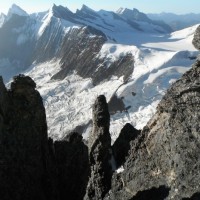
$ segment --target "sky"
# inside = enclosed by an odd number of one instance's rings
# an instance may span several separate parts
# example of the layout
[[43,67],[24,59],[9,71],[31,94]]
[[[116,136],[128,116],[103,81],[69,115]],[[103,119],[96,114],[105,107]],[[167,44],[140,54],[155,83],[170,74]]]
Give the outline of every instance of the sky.
[[65,7],[67,7],[74,12],[78,9],[84,4],[93,9],[98,11],[98,10],[102,9],[106,10],[115,11],[120,7],[134,9],[132,8],[136,8],[142,12],[147,13],[151,13],[172,12],[177,14],[194,13],[200,13],[200,0],[188,0],[190,1],[184,0],[26,0],[28,1],[22,0],[0,0],[0,12],[7,14],[8,10],[12,4],[16,4],[29,13],[37,12],[42,11],[48,10],[54,3],[57,5],[62,5]]

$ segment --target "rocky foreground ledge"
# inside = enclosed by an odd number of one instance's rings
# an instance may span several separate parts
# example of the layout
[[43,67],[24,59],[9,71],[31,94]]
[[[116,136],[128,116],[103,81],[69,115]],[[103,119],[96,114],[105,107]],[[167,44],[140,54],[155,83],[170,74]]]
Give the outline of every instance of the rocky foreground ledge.
[[[200,200],[200,194],[200,100],[200,62],[198,59],[190,70],[183,75],[167,92],[158,106],[155,114],[141,132],[137,130],[129,124],[125,125],[115,143],[112,145],[109,131],[110,117],[106,100],[104,96],[99,96],[93,105],[93,129],[87,145],[83,142],[81,133],[73,132],[61,141],[54,141],[48,137],[45,111],[41,97],[36,89],[36,85],[30,77],[20,75],[15,77],[9,90],[4,85],[2,78],[0,78],[0,200],[7,200],[104,200],[185,200]],[[116,171],[120,166],[124,166],[124,171],[120,173]],[[198,42],[199,28],[195,37]],[[196,48],[200,46],[194,41]]]

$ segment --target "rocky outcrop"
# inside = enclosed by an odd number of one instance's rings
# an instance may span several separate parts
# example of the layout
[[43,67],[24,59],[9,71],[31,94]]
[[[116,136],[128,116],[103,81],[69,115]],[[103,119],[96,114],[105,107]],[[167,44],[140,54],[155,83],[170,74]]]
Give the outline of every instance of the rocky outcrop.
[[22,76],[16,76],[11,84],[11,89],[7,91],[1,80],[0,87],[1,91],[0,104],[1,115],[0,130],[0,181],[0,193],[1,199],[12,199],[16,200],[35,199],[57,199],[57,194],[55,190],[56,186],[55,187],[56,182],[50,173],[51,169],[51,161],[49,156],[46,119],[45,112],[42,100],[39,94],[35,89],[36,85],[31,78]]
[[131,124],[127,123],[123,128],[120,133],[118,137],[114,143],[112,147],[113,153],[115,159],[116,165],[117,168],[124,164],[126,158],[130,149],[130,142],[135,139],[136,139],[140,132],[140,131],[134,128]]
[[[161,187],[165,196],[158,199],[172,199],[177,200],[197,197],[200,190],[199,177],[200,179],[200,163],[199,159],[200,149],[200,128],[199,124],[200,114],[200,61],[198,60],[190,70],[184,74],[180,80],[173,84],[159,104],[156,113],[143,130],[137,139],[131,143],[131,149],[125,164],[125,170],[120,174],[114,174],[112,181],[112,188],[107,199],[123,200],[134,199],[154,199],[155,195],[160,195],[160,189]],[[145,197],[146,191],[150,191],[149,195]],[[145,198],[138,198],[142,196]]]
[[58,53],[58,57],[62,58],[60,62],[61,62],[61,70],[51,78],[54,79],[64,79],[68,75],[75,71],[77,72],[77,74],[84,78],[92,78],[93,84],[97,85],[102,81],[106,79],[109,80],[113,75],[119,77],[124,76],[124,81],[127,81],[132,73],[134,68],[134,59],[131,53],[126,54],[118,59],[114,62],[110,62],[107,58],[101,57],[100,52],[104,44],[107,40],[106,35],[102,32],[92,27],[88,26],[86,27],[82,27],[78,29],[71,29],[66,35],[61,46],[61,48]]
[[195,32],[194,37],[192,42],[195,48],[199,50],[200,50],[200,27],[199,25]]
[[90,133],[89,142],[89,156],[91,169],[91,173],[87,188],[87,191],[84,199],[87,200],[92,200],[103,199],[106,194],[109,190],[111,186],[112,167],[110,162],[111,158],[111,139],[109,131],[110,120],[110,116],[108,110],[108,106],[105,97],[102,95],[97,98],[97,99],[94,104],[93,109],[93,129],[91,135]]

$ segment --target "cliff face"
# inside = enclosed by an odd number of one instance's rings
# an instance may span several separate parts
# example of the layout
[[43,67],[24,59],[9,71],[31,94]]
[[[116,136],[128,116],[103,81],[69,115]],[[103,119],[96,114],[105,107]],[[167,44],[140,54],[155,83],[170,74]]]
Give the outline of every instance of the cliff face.
[[[125,164],[125,169],[122,174],[113,176],[112,185],[112,190],[108,199],[149,199],[150,195],[154,199],[175,199],[179,200],[185,198],[189,198],[200,191],[199,177],[200,179],[200,163],[199,159],[200,149],[200,128],[199,124],[200,114],[200,61],[197,61],[194,65],[191,70],[184,74],[182,78],[175,83],[167,92],[157,108],[157,112],[142,131],[137,140],[131,143],[131,149]],[[116,182],[116,177],[120,181]]]
[[52,199],[57,196],[54,188],[55,181],[49,172],[49,168],[51,168],[48,149],[47,129],[45,111],[43,106],[42,99],[39,94],[35,89],[36,85],[29,77],[18,76],[14,78],[14,81],[11,85],[11,89],[7,91],[1,79],[1,99],[0,108],[1,112],[0,135],[0,158],[1,162],[0,167],[0,191],[2,199],[45,199],[47,198]]

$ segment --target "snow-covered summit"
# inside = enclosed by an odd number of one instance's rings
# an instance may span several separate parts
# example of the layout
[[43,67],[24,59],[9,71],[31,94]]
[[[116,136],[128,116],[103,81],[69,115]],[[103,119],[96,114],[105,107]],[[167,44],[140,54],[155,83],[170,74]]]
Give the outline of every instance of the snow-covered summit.
[[57,17],[63,18],[61,17],[63,17],[67,14],[73,15],[71,14],[73,14],[68,8],[61,5],[58,6],[54,4],[53,5],[49,10],[51,12]]
[[120,8],[116,13],[121,16],[126,18],[130,20],[134,20],[141,21],[150,22],[151,20],[143,13],[138,10],[139,9],[133,8],[133,10],[126,8]]
[[78,17],[85,18],[90,18],[90,19],[94,18],[99,17],[97,12],[94,10],[90,8],[84,4],[83,4],[80,10],[78,9],[77,8],[76,14]]
[[143,26],[149,26],[149,24],[154,25],[152,26],[158,26],[153,28],[156,30],[159,30],[161,32],[171,32],[172,30],[168,25],[161,21],[152,20],[144,13],[139,11],[138,9],[134,8],[132,10],[127,8],[121,8],[116,11],[116,14],[128,21],[129,23],[132,22],[146,23],[147,24]]
[[88,12],[86,11],[95,12],[94,10],[87,6],[88,5],[83,4],[81,10],[83,11],[85,11]]
[[25,11],[17,5],[15,4],[14,3],[11,7],[11,9],[10,7],[7,15],[8,19],[9,18],[14,14],[21,16],[28,16],[27,12]]

